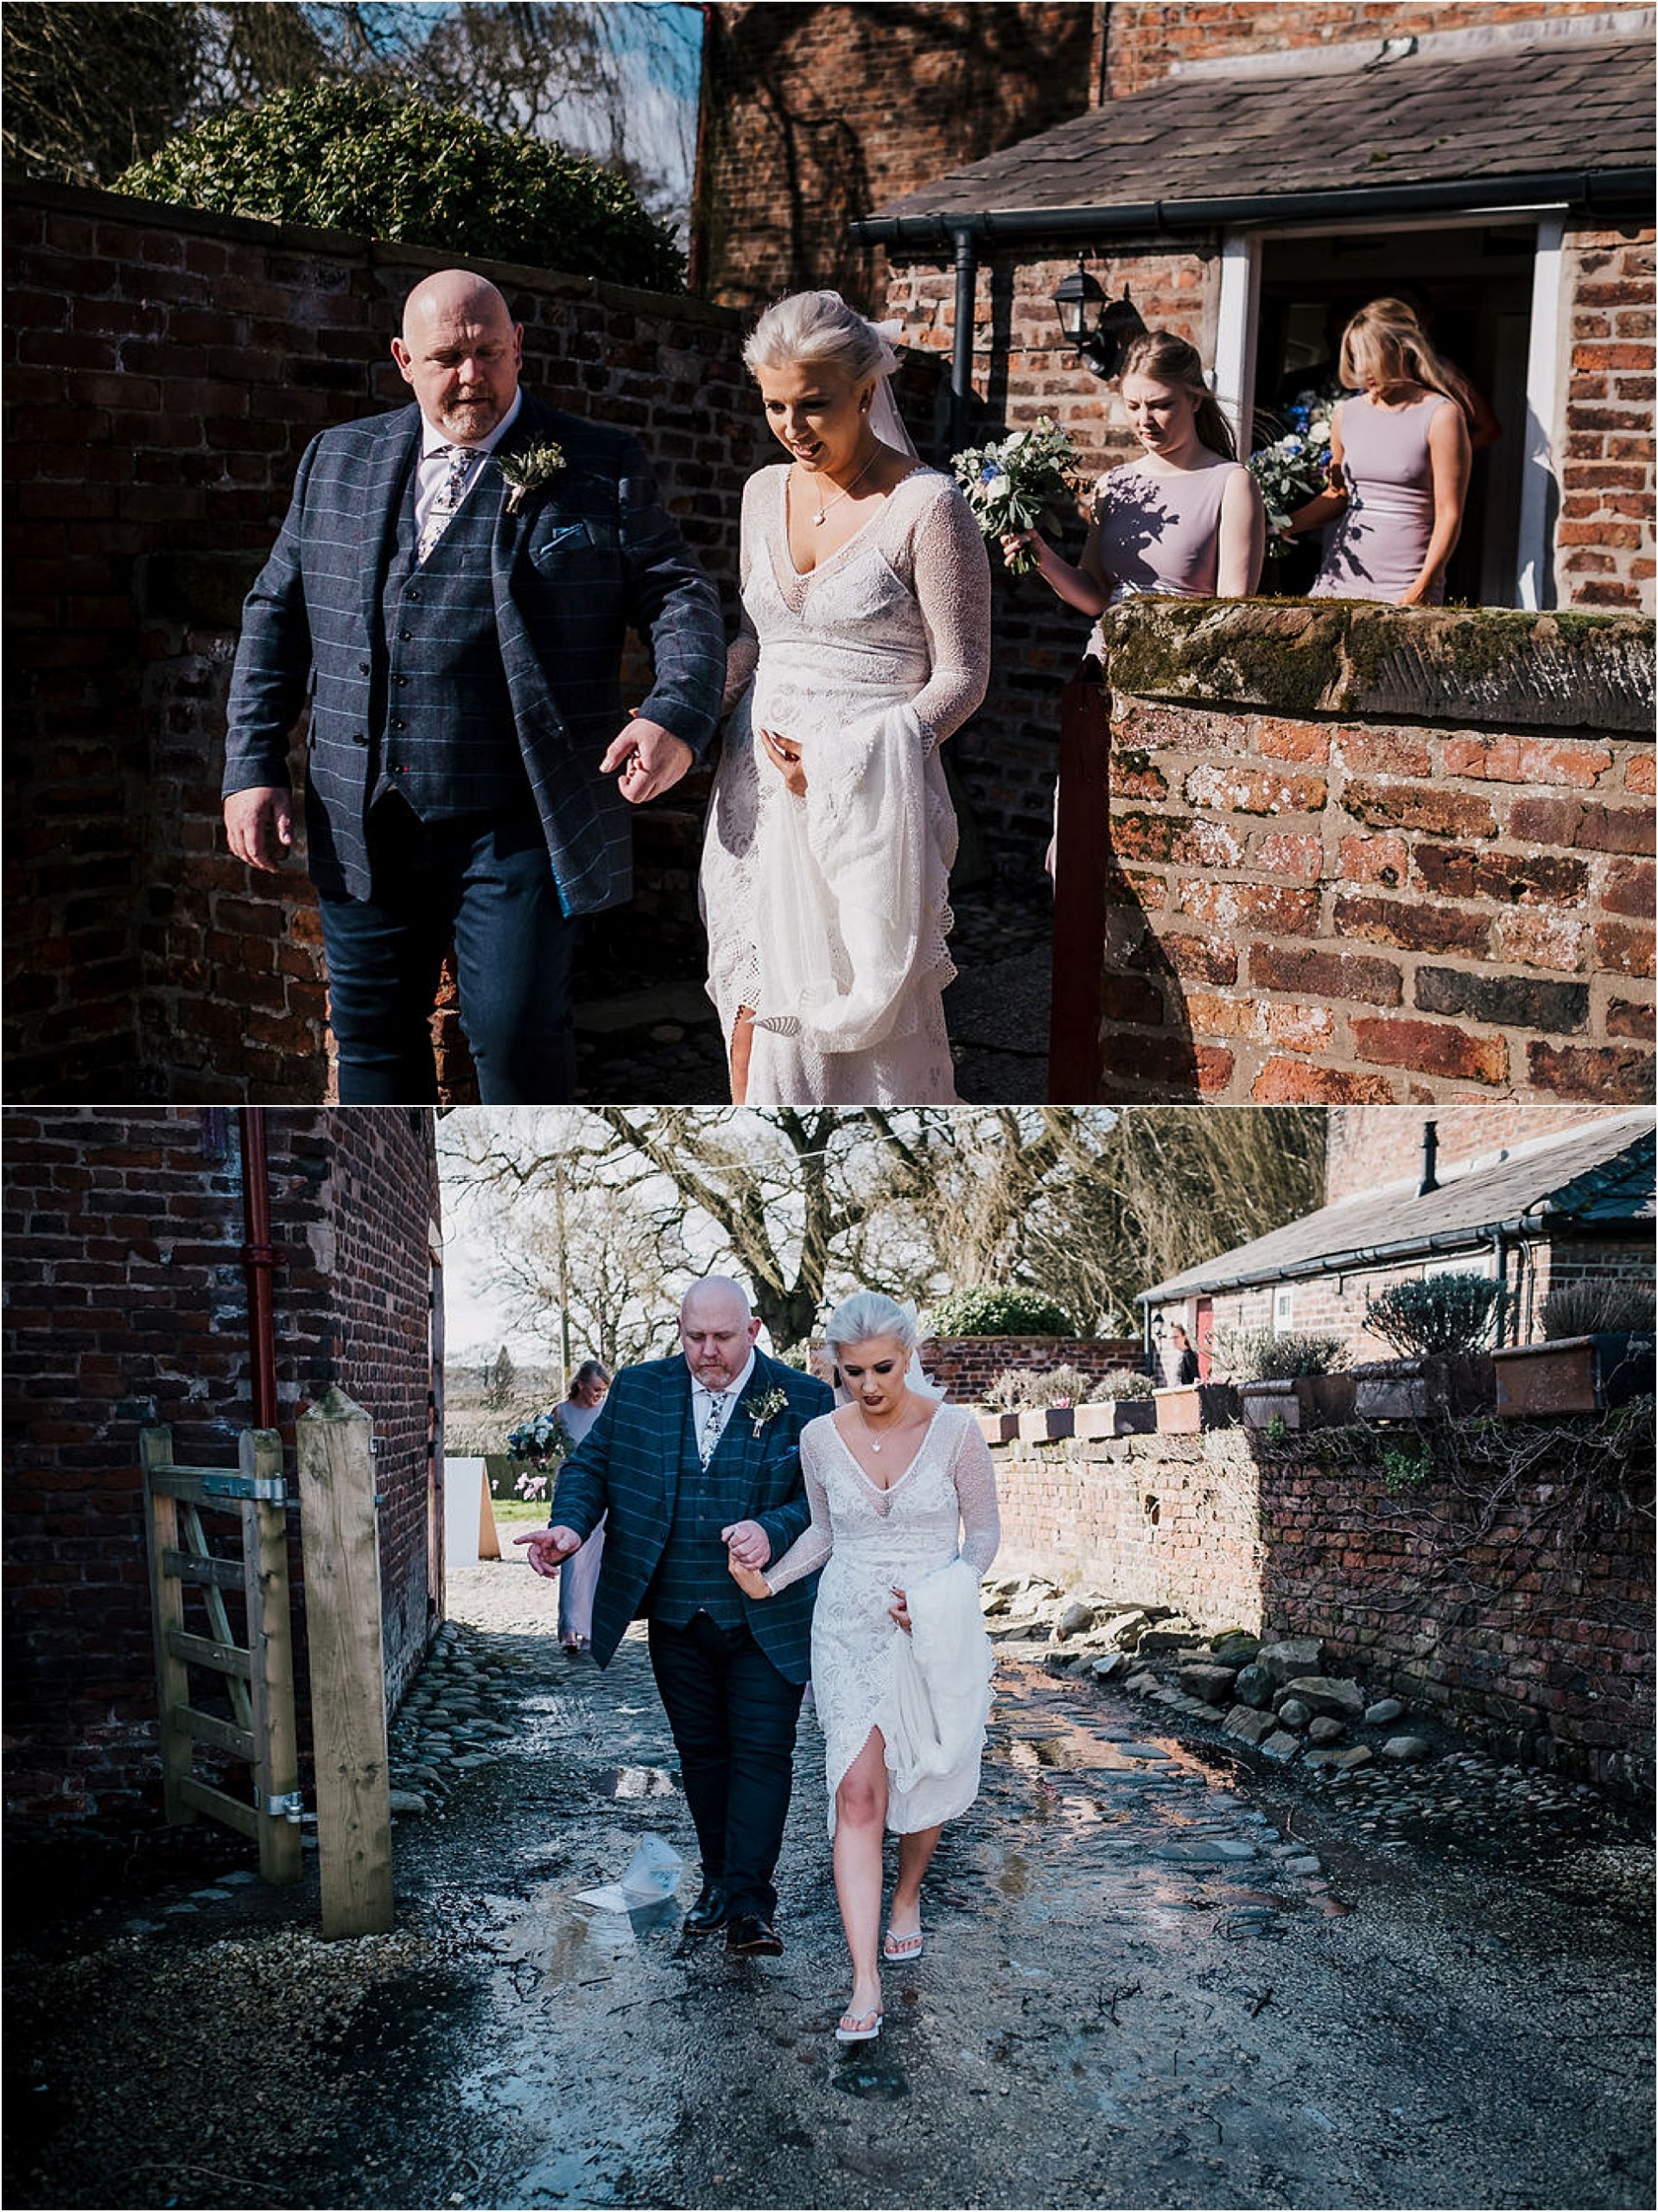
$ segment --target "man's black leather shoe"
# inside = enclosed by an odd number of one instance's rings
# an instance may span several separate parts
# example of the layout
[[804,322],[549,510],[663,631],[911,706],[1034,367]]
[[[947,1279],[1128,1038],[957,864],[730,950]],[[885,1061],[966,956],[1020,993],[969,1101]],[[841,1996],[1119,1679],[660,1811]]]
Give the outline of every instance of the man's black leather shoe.
[[718,1883],[707,1883],[691,1908],[685,1914],[683,1925],[686,1934],[701,1935],[714,1932],[725,1924],[727,1917],[727,1907],[725,1891]]
[[727,1947],[728,1951],[746,1956],[777,1955],[783,1954],[784,1945],[774,1928],[758,1914],[739,1913],[730,1916],[727,1923]]

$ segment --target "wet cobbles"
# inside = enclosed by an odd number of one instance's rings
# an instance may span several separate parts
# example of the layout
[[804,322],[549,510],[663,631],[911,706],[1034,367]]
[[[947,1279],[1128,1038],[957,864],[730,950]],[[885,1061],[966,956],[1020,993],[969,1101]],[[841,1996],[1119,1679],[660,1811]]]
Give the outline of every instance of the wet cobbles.
[[[14,2204],[573,2206],[1632,2205],[1651,2198],[1642,1853],[1614,1840],[1562,1844],[1547,1860],[1496,1867],[1356,1836],[1336,1789],[1255,1772],[1151,1704],[1003,1656],[980,1799],[945,1834],[925,1895],[926,1953],[886,1975],[880,2040],[842,2051],[831,2036],[848,1986],[825,1836],[820,1737],[804,1719],[780,1885],[781,1959],[745,1961],[682,1929],[697,1870],[674,1756],[637,1635],[606,1674],[557,1651],[555,1591],[506,1561],[452,1578],[459,1627],[393,1731],[401,1780],[427,1807],[396,1821],[400,1953],[365,1951],[360,1971],[332,1975],[321,2018],[308,2010],[314,1896],[289,1893],[286,1927],[249,1924],[274,1893],[221,1884],[150,1934],[88,1948],[65,2005],[47,1972],[21,1979],[41,2115],[7,2195]],[[581,1892],[616,1882],[646,1835],[682,1854],[677,1903],[629,1914],[581,1903]],[[249,1969],[259,1954],[283,2061],[252,2088],[223,2062],[264,2031]],[[176,2013],[157,2039],[155,1977],[165,1969]],[[481,1718],[506,1731],[455,1748]]]

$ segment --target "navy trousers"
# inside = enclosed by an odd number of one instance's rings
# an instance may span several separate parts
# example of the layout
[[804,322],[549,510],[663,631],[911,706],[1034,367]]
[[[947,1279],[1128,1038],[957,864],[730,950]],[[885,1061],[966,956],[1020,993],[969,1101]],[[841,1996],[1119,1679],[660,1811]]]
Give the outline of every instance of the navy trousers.
[[481,1101],[491,1105],[564,1103],[572,1096],[575,1066],[569,986],[575,925],[562,912],[539,823],[527,801],[523,813],[460,817],[425,823],[395,793],[376,803],[367,821],[373,893],[367,901],[322,898],[320,905],[328,974],[331,1022],[339,1049],[339,1096],[347,1104],[435,1103],[437,1091],[429,1023],[445,952],[454,945],[462,1023],[477,1070]]
[[687,1801],[697,1834],[704,1881],[722,1883],[732,1914],[756,1914],[770,1923],[776,1916],[777,1893],[772,1883],[791,1797],[794,1739],[804,1685],[788,1682],[760,1649],[746,1624],[727,1630],[701,1611],[684,1627],[651,1618],[647,1627],[652,1666],[680,1758]]

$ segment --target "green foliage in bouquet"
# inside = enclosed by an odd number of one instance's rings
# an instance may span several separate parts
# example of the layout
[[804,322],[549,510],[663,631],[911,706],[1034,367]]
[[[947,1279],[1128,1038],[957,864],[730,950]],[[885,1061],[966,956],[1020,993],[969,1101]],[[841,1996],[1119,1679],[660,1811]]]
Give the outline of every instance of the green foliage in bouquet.
[[[952,468],[984,538],[994,543],[1008,531],[1034,530],[1075,502],[1078,487],[1074,452],[1068,435],[1045,416],[1030,429],[1013,432],[1005,439],[960,453],[953,457]],[[1027,550],[1022,548],[1007,563],[1013,574],[1026,574],[1038,565]]]
[[281,91],[258,106],[213,117],[126,169],[113,184],[116,191],[218,213],[360,233],[473,257],[502,259],[655,289],[682,289],[683,262],[669,229],[647,215],[624,176],[526,132],[493,130],[461,107],[440,108],[414,95],[348,82],[325,82]]

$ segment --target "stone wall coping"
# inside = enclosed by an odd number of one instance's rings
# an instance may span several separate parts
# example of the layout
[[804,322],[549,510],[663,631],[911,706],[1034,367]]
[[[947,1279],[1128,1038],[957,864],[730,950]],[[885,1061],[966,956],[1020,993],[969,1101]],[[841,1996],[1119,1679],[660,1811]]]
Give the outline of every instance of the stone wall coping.
[[32,206],[48,210],[268,247],[274,251],[318,253],[366,264],[371,270],[411,267],[426,272],[462,263],[508,290],[514,283],[596,302],[622,310],[672,311],[676,315],[729,333],[742,329],[746,318],[738,311],[691,293],[651,292],[595,277],[455,252],[450,250],[257,218],[225,215],[171,201],[158,202],[102,189],[39,181],[10,186],[6,202],[10,211]]
[[1105,682],[1114,690],[1177,703],[1259,709],[1291,717],[1324,716],[1510,728],[1586,729],[1650,735],[1655,714],[1654,620],[1634,613],[1413,607],[1341,601],[1190,601],[1141,595],[1110,610],[1103,618]]

